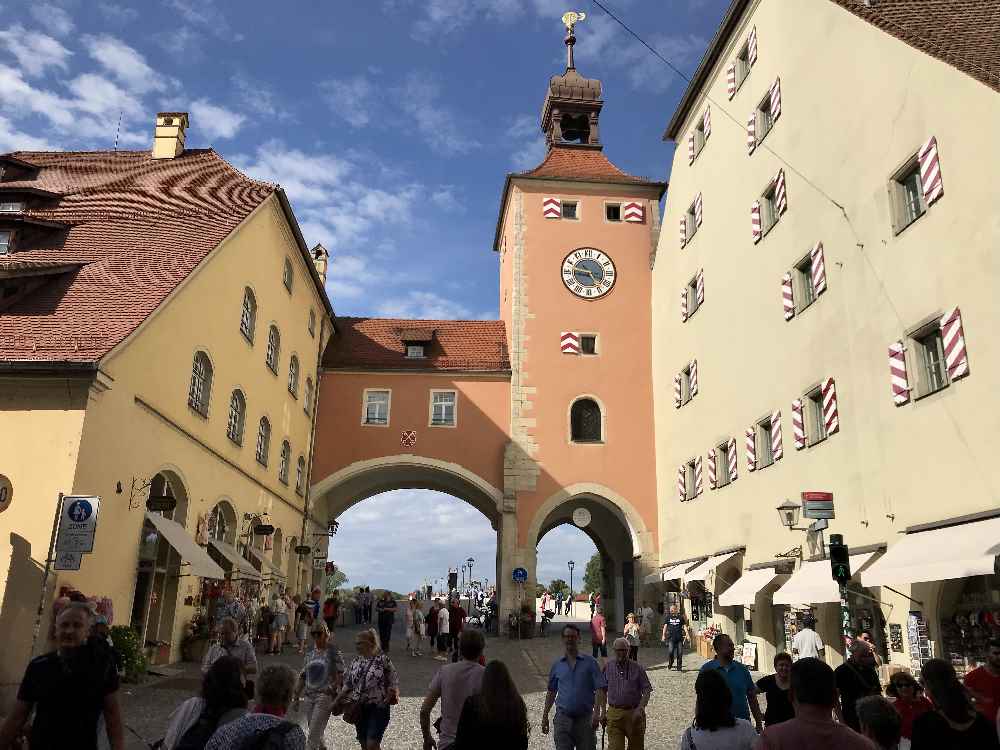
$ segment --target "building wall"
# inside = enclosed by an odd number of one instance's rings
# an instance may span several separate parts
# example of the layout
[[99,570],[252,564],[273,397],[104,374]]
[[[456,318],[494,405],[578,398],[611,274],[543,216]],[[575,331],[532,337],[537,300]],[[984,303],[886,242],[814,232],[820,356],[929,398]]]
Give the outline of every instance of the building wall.
[[[1000,120],[1000,96],[977,81],[889,36],[826,0],[793,3],[765,0],[752,5],[680,131],[653,278],[654,373],[661,559],[682,559],[746,544],[745,564],[765,561],[805,541],[804,535],[781,528],[774,507],[804,490],[834,491],[837,517],[829,526],[852,546],[893,542],[906,526],[995,508],[1000,471],[990,458],[996,446],[997,422],[990,395],[999,349],[989,332],[999,323],[994,288],[998,226],[992,177],[982,165],[1000,163],[1000,148],[991,136]],[[897,409],[890,395],[887,347],[914,326],[957,305],[961,310],[972,375],[935,394]],[[931,135],[937,138],[945,193],[925,214],[896,236],[891,226],[888,179]],[[835,378],[841,430],[816,446],[796,452],[792,438],[790,402],[827,377]],[[676,487],[677,466],[732,436],[738,441],[739,479],[729,487],[705,492],[693,501],[680,504]],[[782,313],[780,278],[819,241],[823,241],[828,288],[812,306],[786,323]],[[784,458],[762,471],[747,472],[744,431],[759,418],[781,409]],[[785,170],[788,211],[756,246],[751,240],[750,205],[780,168]],[[783,112],[751,158],[746,151],[746,118],[779,76]],[[726,68],[755,25],[759,58],[733,100],[726,98]],[[673,408],[673,375],[697,357],[699,393],[689,404]],[[705,304],[685,324],[680,320],[679,297],[682,286],[704,268]],[[704,224],[684,249],[679,248],[678,221],[698,193],[703,194]],[[713,133],[693,164],[688,165],[687,136],[710,102]],[[883,591],[896,622],[913,604]]]

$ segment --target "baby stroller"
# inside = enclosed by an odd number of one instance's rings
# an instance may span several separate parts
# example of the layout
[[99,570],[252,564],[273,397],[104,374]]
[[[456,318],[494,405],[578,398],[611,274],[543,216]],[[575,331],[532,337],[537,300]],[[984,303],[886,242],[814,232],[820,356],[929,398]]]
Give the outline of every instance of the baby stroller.
[[548,626],[551,620],[554,618],[555,614],[554,610],[543,610],[540,625],[540,635],[544,638],[547,634]]

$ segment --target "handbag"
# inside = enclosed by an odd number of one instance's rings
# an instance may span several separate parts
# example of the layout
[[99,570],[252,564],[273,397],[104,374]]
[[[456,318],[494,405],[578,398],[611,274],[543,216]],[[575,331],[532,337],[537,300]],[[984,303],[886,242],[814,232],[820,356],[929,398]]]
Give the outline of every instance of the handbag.
[[342,715],[343,720],[349,724],[356,725],[361,717],[362,703],[360,697],[359,688],[363,689],[366,681],[367,675],[377,657],[373,656],[364,671],[363,675],[355,689],[351,691],[352,697],[345,697],[335,700],[331,710],[332,715]]

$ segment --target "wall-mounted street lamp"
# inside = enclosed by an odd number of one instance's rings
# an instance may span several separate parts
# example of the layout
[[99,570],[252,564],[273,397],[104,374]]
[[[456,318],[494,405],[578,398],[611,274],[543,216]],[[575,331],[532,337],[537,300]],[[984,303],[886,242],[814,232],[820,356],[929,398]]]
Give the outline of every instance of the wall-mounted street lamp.
[[776,507],[782,525],[791,530],[810,531],[810,527],[797,527],[799,521],[801,512],[801,505],[786,499],[784,503]]

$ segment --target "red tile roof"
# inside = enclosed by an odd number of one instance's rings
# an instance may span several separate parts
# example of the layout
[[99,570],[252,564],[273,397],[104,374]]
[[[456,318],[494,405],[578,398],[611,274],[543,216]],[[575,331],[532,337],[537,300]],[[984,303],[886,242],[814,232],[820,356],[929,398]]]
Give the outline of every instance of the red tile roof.
[[585,181],[623,183],[656,184],[646,178],[631,175],[623,171],[611,162],[602,150],[589,147],[555,145],[550,149],[544,160],[534,169],[519,173],[515,176],[526,177],[571,179]]
[[[510,367],[504,323],[498,320],[482,321],[423,320],[337,317],[337,333],[331,340],[324,354],[323,367],[327,369],[426,370],[452,370],[509,373]],[[433,333],[433,337],[426,347],[426,359],[407,359],[400,335],[403,331],[411,332],[416,329]]]
[[67,227],[32,233],[27,246],[11,255],[10,261],[42,263],[85,263],[79,270],[54,276],[44,285],[0,310],[0,362],[95,362],[137,328],[167,296],[238,224],[278,188],[249,179],[212,150],[188,150],[174,159],[152,160],[149,152],[19,152],[9,155],[40,167],[33,185],[63,196],[27,213],[35,218],[62,222]]

